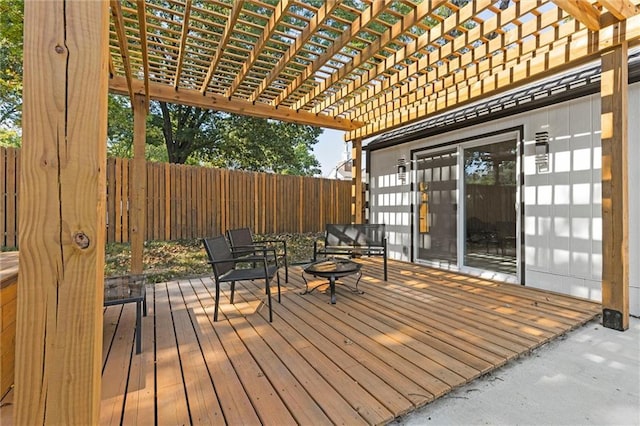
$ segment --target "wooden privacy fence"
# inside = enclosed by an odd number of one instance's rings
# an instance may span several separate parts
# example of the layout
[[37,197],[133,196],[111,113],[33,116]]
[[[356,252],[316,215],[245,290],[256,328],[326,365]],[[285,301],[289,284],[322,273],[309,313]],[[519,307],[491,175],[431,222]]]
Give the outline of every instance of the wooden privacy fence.
[[[319,178],[236,171],[163,163],[147,163],[147,193],[146,240],[170,240],[196,238],[220,234],[231,228],[251,227],[254,233],[293,233],[316,232],[323,230],[325,223],[349,223],[351,219],[351,182]],[[107,242],[129,242],[129,218],[130,192],[133,185],[130,180],[131,160],[111,157],[107,161]],[[18,247],[17,214],[18,199],[19,149],[0,148],[0,174],[2,178],[0,203],[2,247]]]
[[20,150],[11,148],[4,148],[0,147],[0,246],[3,247],[13,248],[18,246],[17,220],[18,198],[18,182],[20,159]]

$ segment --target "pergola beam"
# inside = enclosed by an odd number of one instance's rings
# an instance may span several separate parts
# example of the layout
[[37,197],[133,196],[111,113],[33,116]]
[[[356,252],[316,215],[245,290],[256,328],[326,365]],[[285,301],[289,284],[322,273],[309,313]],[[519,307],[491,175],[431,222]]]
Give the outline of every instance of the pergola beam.
[[[301,111],[297,112],[288,108],[278,108],[258,103],[252,104],[218,95],[207,94],[203,96],[198,90],[182,89],[176,91],[170,86],[158,83],[149,83],[146,87],[140,80],[133,80],[133,93],[141,93],[148,87],[151,99],[173,103],[223,111],[238,114],[272,119],[340,130],[354,130],[365,124],[349,120]],[[111,92],[118,94],[127,94],[126,80],[120,76],[110,79],[109,85]]]
[[597,31],[601,29],[600,22],[600,13],[588,0],[552,0],[556,5],[571,15],[576,19],[582,23],[589,29],[593,31]]
[[180,41],[180,46],[178,56],[178,62],[174,79],[173,85],[176,90],[178,89],[180,82],[186,50],[187,44],[187,37],[189,32],[190,20],[190,14],[191,10],[192,2],[191,0],[186,0],[184,13],[183,14],[183,22],[182,33]]
[[[335,114],[348,113],[350,117],[360,116],[370,110],[368,99],[376,99],[383,94],[386,99],[396,100],[402,97],[409,95],[411,91],[419,91],[426,86],[432,87],[443,84],[444,77],[453,73],[466,72],[465,66],[475,62],[487,52],[489,44],[498,51],[506,39],[513,39],[507,34],[519,34],[520,26],[516,26],[505,34],[497,35],[501,39],[488,41],[485,36],[494,32],[502,26],[516,19],[516,14],[510,13],[510,18],[504,18],[500,15],[495,16],[471,30],[460,35],[455,39],[443,46],[438,45],[437,41],[444,35],[456,28],[458,22],[451,20],[446,20],[431,28],[429,32],[422,35],[411,50],[404,49],[403,58],[429,46],[435,49],[428,55],[424,56],[378,84],[368,86],[366,90],[359,93],[336,108]],[[465,48],[474,44],[482,39],[486,41],[463,55],[464,62],[459,56],[456,60],[446,60],[447,55],[451,55],[454,45]],[[396,64],[382,64],[375,70],[367,74],[367,81],[360,81],[357,88],[353,82],[347,89],[353,91]],[[492,0],[482,0],[466,5],[467,13],[477,13],[483,9],[492,5]],[[529,31],[525,30],[523,36],[535,34],[547,20],[540,18],[532,25],[528,25]],[[414,77],[410,84],[389,90],[410,77]],[[442,64],[425,73],[421,71],[428,68],[431,63]],[[524,13],[529,11],[525,5],[519,5]],[[339,92],[341,98],[347,96],[344,89]],[[546,15],[557,15],[554,10],[549,10]],[[534,7],[535,3],[528,3],[529,7]],[[496,61],[494,55],[490,62]]]
[[[497,93],[504,83],[522,83],[580,63],[611,46],[601,42],[617,26],[629,42],[636,32],[639,0],[578,1],[574,0],[496,2],[492,0],[473,1],[460,8],[454,0],[435,0],[419,2],[391,0],[367,0],[352,7],[337,0],[328,1],[316,7],[297,0],[285,0],[262,5],[266,8],[261,15],[259,3],[238,1],[222,4],[219,12],[192,5],[192,0],[173,0],[166,6],[136,0],[122,8],[124,24],[113,26],[128,34],[131,68],[120,58],[126,38],[111,33],[112,74],[144,81],[148,97],[149,84],[172,86],[176,91],[193,90],[234,101],[230,106],[229,112],[260,110],[266,104],[287,114],[262,111],[257,115],[286,120],[292,110],[319,115],[323,120],[332,117],[351,120],[355,128],[361,121],[380,131],[399,125],[404,116],[415,120],[462,105],[474,98]],[[555,57],[565,43],[572,43],[561,62],[540,62],[536,56]],[[358,135],[364,138],[372,135],[371,130],[360,128]],[[135,68],[142,61],[145,74]],[[436,26],[424,20],[432,17]],[[134,35],[140,29],[139,43]],[[147,38],[146,25],[152,31]],[[211,107],[208,98],[203,106]]]
[[130,99],[133,99],[132,77],[127,36],[124,27],[121,5],[118,0],[110,0],[110,7],[114,22],[114,25],[119,42],[119,46],[125,74],[129,91],[129,95]]
[[631,2],[627,0],[598,0],[613,16],[619,20],[623,20],[628,18],[639,13],[640,12],[636,6]]
[[[530,25],[515,26],[510,30],[454,59],[447,61],[425,73],[418,73],[422,60],[399,73],[397,78],[402,78],[403,74],[414,73],[415,77],[410,85],[385,91],[388,87],[386,83],[372,89],[380,94],[376,99],[373,92],[368,97],[373,100],[366,103],[360,108],[351,111],[350,118],[356,117],[363,122],[378,120],[401,105],[403,107],[414,107],[435,101],[437,107],[442,107],[442,100],[446,100],[446,107],[451,105],[451,94],[455,95],[454,100],[457,106],[461,101],[483,94],[495,85],[489,83],[508,68],[517,68],[517,64],[533,64],[537,62],[533,59],[548,53],[553,46],[555,39],[539,37],[545,27],[545,23],[557,21],[559,9],[552,10],[546,12]],[[529,40],[510,49],[499,49],[506,39],[511,39],[518,33]],[[574,30],[576,25],[574,21],[568,21],[556,29],[560,34],[569,33]],[[475,58],[484,56],[488,50],[497,52],[487,61],[477,62]],[[492,22],[486,22],[481,26],[492,32],[498,25],[493,19]],[[526,66],[524,70],[531,74],[540,71],[540,66]],[[389,79],[389,84],[394,84],[397,80],[395,76]],[[560,48],[570,41],[562,40],[566,43],[555,43]],[[425,57],[423,61],[428,62],[431,58]],[[583,33],[571,33],[578,36]]]
[[[147,108],[149,108],[150,93],[149,90],[149,59],[147,37],[146,21],[145,4],[144,0],[137,0],[137,11],[140,36],[141,49],[143,65],[143,75],[145,99]],[[133,103],[133,98],[131,98],[131,102]]]

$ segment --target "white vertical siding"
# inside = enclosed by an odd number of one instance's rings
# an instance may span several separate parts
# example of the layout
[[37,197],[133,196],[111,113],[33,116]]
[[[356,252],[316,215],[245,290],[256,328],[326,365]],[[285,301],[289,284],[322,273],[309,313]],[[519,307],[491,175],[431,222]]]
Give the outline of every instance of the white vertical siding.
[[[590,96],[541,109],[533,115],[533,122],[527,114],[521,115],[525,121],[525,162],[528,166],[525,171],[525,220],[526,284],[533,286],[599,300],[601,296],[601,234],[595,229],[601,229],[600,192],[600,137],[599,96]],[[535,167],[534,141],[536,132],[541,130],[544,125],[550,133],[550,172],[538,172]]]
[[[371,195],[370,212],[373,221],[387,223],[390,231],[390,258],[410,260],[411,240],[411,224],[410,206],[413,201],[409,192],[409,178],[405,184],[398,182],[396,174],[397,159],[403,157],[409,160],[411,150],[459,140],[517,126],[524,126],[524,156],[523,161],[525,184],[523,191],[525,207],[523,227],[525,238],[524,248],[525,282],[528,285],[601,301],[602,238],[601,199],[600,96],[593,95],[483,124],[372,152],[370,168]],[[640,189],[640,84],[630,85],[629,100],[629,136],[630,290],[630,312],[640,316]],[[548,172],[538,172],[535,163],[535,133],[542,130],[550,131],[550,166]]]
[[377,152],[371,156],[370,173],[370,216],[373,223],[384,223],[387,230],[389,257],[393,259],[404,260],[409,260],[411,239],[410,232],[410,210],[411,204],[409,186],[410,178],[408,173],[404,183],[398,179],[397,170],[397,160],[405,154],[404,158],[409,159],[409,154],[398,148]]

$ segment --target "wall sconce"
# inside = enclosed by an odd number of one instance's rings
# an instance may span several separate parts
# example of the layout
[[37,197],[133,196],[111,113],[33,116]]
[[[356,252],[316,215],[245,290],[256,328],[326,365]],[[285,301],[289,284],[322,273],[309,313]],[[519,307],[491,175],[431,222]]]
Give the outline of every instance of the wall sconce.
[[536,166],[538,173],[549,172],[549,131],[543,131],[535,133],[535,158]]
[[402,184],[406,181],[406,171],[407,171],[405,158],[399,158],[397,161],[397,170],[398,178]]

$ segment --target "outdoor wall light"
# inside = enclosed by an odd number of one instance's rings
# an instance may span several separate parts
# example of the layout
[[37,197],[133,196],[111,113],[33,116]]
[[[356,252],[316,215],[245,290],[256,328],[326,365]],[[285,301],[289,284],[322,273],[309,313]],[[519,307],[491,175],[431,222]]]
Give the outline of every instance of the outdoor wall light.
[[535,156],[536,166],[538,173],[549,172],[549,131],[542,131],[535,134]]
[[399,158],[397,161],[397,170],[398,178],[403,184],[406,180],[406,171],[407,171],[405,158]]
[[[536,141],[535,148],[536,156],[544,155],[548,155],[549,153],[548,133],[546,132],[541,132],[536,134]],[[539,136],[537,136],[541,133],[543,133],[547,134],[546,139],[544,140],[538,140]]]

